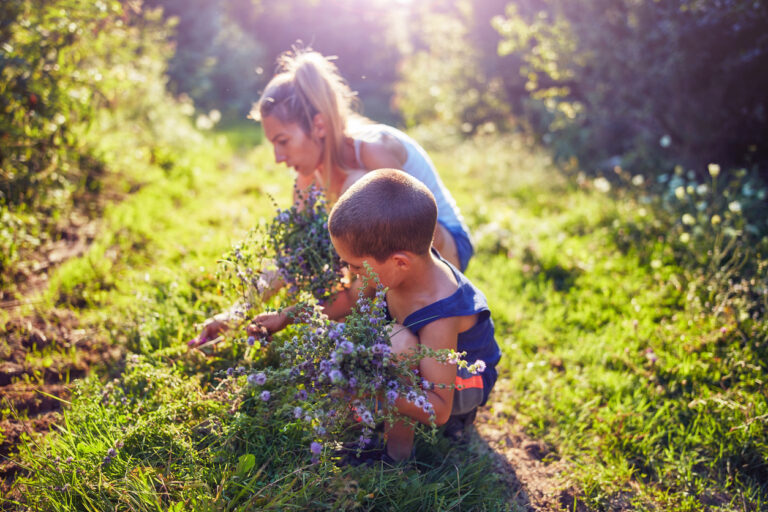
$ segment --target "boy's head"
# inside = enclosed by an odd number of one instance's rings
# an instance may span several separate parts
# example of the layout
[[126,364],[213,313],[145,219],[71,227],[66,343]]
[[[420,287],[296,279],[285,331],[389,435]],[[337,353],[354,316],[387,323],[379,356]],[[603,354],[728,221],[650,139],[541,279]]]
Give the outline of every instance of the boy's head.
[[335,245],[343,244],[345,251],[357,258],[371,257],[381,264],[396,253],[408,252],[421,256],[429,253],[436,225],[437,208],[433,195],[422,183],[404,172],[393,169],[380,169],[367,173],[342,195],[331,211],[328,224],[329,230]]

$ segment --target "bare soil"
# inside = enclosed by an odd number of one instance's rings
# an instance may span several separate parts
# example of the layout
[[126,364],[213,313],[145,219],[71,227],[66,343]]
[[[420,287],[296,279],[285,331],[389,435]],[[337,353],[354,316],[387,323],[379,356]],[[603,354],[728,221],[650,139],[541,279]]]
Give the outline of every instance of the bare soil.
[[484,453],[491,457],[496,470],[508,487],[510,498],[511,510],[541,511],[572,511],[581,512],[590,510],[580,499],[580,491],[569,478],[570,464],[544,442],[530,438],[511,414],[504,412],[505,406],[500,399],[505,393],[505,382],[501,376],[491,396],[488,404],[479,411],[470,436],[470,448],[479,453]]
[[13,498],[12,483],[22,469],[15,458],[21,436],[32,438],[48,432],[61,418],[59,411],[69,396],[71,382],[86,375],[95,367],[104,368],[114,364],[122,358],[122,349],[110,344],[104,334],[83,327],[75,314],[70,310],[56,309],[26,313],[30,308],[21,307],[39,302],[39,292],[47,285],[49,272],[68,259],[83,254],[95,235],[94,223],[79,221],[73,223],[61,233],[61,239],[46,245],[20,269],[16,277],[16,290],[0,292],[0,308],[9,312],[9,320],[0,327],[0,409],[5,411],[0,418],[0,497]]

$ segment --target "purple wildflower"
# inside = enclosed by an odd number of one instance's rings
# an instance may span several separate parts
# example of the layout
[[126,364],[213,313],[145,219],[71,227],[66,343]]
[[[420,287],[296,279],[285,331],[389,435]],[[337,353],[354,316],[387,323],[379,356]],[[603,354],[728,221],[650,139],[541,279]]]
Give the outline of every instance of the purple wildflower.
[[294,408],[294,416],[297,420],[298,419],[302,416],[303,412],[303,409],[300,407],[298,406]]
[[360,415],[362,422],[366,424],[371,425],[373,424],[373,416],[371,412],[367,410],[363,411]]
[[262,372],[252,374],[247,377],[247,381],[249,385],[256,386],[260,386],[264,384],[267,380],[266,375]]
[[387,400],[390,404],[393,404],[397,398],[398,394],[395,390],[391,389],[386,392],[386,396]]
[[352,342],[348,341],[344,341],[339,344],[339,348],[341,349],[344,354],[350,354],[354,351],[355,347],[355,346]]
[[476,367],[475,373],[481,373],[485,371],[486,367],[486,363],[482,360],[478,360],[474,363],[475,369]]
[[322,451],[323,447],[321,443],[314,441],[313,441],[310,446],[310,451],[315,455],[319,455]]
[[260,399],[265,402],[269,401],[271,397],[271,393],[269,391],[265,390],[260,394]]
[[342,382],[344,379],[342,372],[336,369],[334,369],[329,373],[329,377],[332,382],[335,383]]
[[372,346],[372,350],[374,354],[387,356],[391,353],[391,349],[388,345],[381,343],[377,343]]
[[250,346],[252,346],[255,344],[255,340],[256,340],[254,336],[248,336],[247,340],[247,344]]
[[351,388],[355,388],[357,385],[357,379],[354,377],[350,377],[348,381],[348,386]]

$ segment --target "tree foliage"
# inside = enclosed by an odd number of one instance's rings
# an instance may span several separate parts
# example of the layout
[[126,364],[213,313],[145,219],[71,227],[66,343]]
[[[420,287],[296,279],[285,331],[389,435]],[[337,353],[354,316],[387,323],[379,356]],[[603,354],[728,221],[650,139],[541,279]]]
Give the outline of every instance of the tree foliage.
[[159,112],[166,101],[165,59],[168,55],[165,26],[157,13],[112,0],[85,2],[74,0],[10,0],[0,5],[0,107],[0,215],[3,224],[0,233],[0,282],[7,278],[6,272],[24,253],[36,249],[47,239],[56,239],[58,223],[66,223],[66,217],[76,204],[85,211],[92,209],[93,198],[86,195],[101,189],[110,155],[97,150],[98,141],[107,135],[96,131],[107,127],[127,129],[135,123],[150,135],[162,116]]
[[743,0],[721,1],[711,0],[662,2],[646,0],[527,0],[508,5],[505,17],[497,17],[493,24],[505,38],[499,49],[502,54],[516,55],[521,61],[520,71],[527,94],[517,99],[516,108],[540,134],[545,132],[560,156],[577,156],[585,162],[597,163],[615,155],[625,155],[623,164],[646,170],[657,170],[673,161],[705,172],[706,164],[714,161],[729,165],[748,165],[767,160],[768,150],[763,142],[768,138],[768,38],[768,8],[763,3]]

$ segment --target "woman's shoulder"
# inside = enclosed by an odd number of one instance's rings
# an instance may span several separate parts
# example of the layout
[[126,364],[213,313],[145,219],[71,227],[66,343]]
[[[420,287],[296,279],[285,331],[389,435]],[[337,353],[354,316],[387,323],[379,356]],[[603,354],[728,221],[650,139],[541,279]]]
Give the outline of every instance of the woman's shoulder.
[[339,195],[343,194],[349,187],[365,175],[367,171],[363,169],[354,169],[346,171],[346,177],[344,181],[341,186],[341,189]]
[[401,169],[407,160],[408,156],[407,150],[401,141],[388,131],[380,130],[358,139],[360,163],[367,169],[371,170],[386,167],[391,167]]

